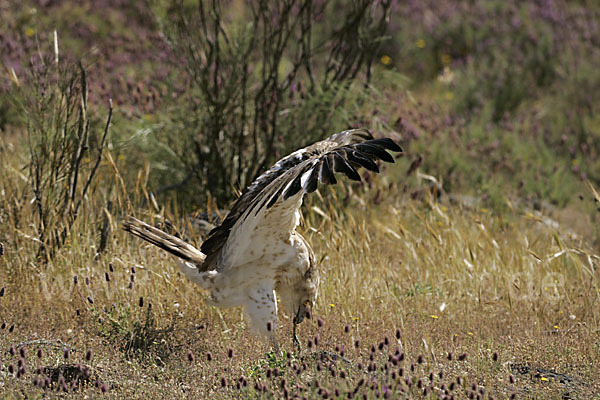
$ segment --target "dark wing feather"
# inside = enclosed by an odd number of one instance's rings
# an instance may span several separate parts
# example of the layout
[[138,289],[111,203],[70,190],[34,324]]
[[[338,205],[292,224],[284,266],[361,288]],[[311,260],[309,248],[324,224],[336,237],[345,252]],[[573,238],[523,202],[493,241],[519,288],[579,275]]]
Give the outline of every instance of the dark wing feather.
[[[379,169],[374,161],[378,159],[393,163],[394,159],[386,150],[401,151],[400,147],[390,139],[376,139],[366,130],[356,129],[341,132],[333,135],[327,139],[297,151],[282,159],[255,180],[241,195],[222,224],[210,232],[209,237],[202,245],[201,250],[207,257],[201,269],[206,270],[213,268],[226,268],[224,260],[235,260],[237,255],[230,257],[227,251],[240,252],[245,251],[245,246],[234,243],[241,238],[248,241],[249,233],[259,225],[268,212],[280,199],[284,201],[301,193],[310,193],[316,190],[319,182],[326,184],[335,184],[337,180],[334,173],[342,173],[354,180],[361,180],[356,168],[362,167],[378,173]],[[232,231],[238,235],[229,243]]]
[[403,150],[400,146],[395,143],[392,139],[388,138],[383,138],[379,139],[375,139],[368,142],[370,144],[371,144],[383,147],[388,150],[396,152],[402,152]]
[[335,173],[336,172],[344,173],[346,176],[352,180],[358,181],[362,180],[356,169],[352,167],[348,161],[338,152],[333,152],[332,154],[334,169]]
[[335,177],[331,168],[330,161],[328,155],[324,155],[319,172],[319,182],[326,184],[336,184],[337,182]]
[[320,165],[322,161],[317,161],[317,162],[310,171],[310,173],[307,178],[306,182],[304,185],[304,189],[306,193],[311,193],[315,191],[317,189],[318,185],[318,180],[320,168]]
[[370,171],[378,173],[379,172],[379,168],[375,162],[370,158],[363,153],[357,150],[351,149],[347,149],[346,154],[349,161],[361,166]]
[[382,148],[374,144],[370,144],[370,142],[364,142],[366,143],[356,145],[357,149],[365,153],[375,156],[380,159],[387,162],[394,163],[393,157]]

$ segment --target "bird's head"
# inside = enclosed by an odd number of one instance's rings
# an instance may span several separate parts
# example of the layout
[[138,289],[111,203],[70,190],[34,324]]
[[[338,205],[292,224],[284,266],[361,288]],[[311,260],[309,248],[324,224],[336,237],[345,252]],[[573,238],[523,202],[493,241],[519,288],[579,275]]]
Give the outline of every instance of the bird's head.
[[305,275],[301,285],[296,292],[295,300],[290,311],[294,313],[294,323],[298,324],[302,322],[311,308],[313,307],[316,301],[318,293],[319,277],[317,270],[310,269]]

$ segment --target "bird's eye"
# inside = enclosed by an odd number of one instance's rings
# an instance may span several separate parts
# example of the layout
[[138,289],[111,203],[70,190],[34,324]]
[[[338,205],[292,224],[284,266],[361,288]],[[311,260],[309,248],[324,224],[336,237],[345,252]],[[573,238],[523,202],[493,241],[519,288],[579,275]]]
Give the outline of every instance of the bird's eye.
[[305,300],[303,304],[305,307],[310,306],[310,300]]

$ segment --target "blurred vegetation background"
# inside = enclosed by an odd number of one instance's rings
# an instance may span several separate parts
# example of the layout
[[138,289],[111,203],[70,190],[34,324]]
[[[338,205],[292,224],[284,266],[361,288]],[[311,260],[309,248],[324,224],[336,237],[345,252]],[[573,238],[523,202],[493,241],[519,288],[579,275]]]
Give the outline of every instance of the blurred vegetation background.
[[[111,206],[112,213],[123,214],[123,204],[114,188],[118,186],[126,197],[141,179],[147,189],[141,204],[170,204],[189,212],[227,206],[245,186],[281,156],[339,130],[361,126],[396,139],[405,147],[404,171],[394,170],[394,190],[417,195],[427,184],[438,191],[482,207],[501,209],[515,205],[537,209],[564,209],[580,202],[586,192],[583,182],[599,183],[600,34],[598,24],[600,9],[593,1],[389,1],[206,1],[77,1],[0,1],[0,48],[2,52],[2,79],[0,83],[0,131],[5,168],[22,168],[27,183],[16,196],[35,199],[38,238],[51,247],[64,241],[82,203],[93,193],[101,193],[101,209]],[[586,230],[597,244],[597,231]],[[104,126],[110,109],[111,127]],[[12,204],[13,211],[25,206]]]

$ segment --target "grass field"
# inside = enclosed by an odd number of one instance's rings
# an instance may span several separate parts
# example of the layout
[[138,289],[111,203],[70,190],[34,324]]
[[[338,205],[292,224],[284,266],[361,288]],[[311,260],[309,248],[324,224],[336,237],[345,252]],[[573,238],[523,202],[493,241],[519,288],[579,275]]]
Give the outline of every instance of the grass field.
[[[600,399],[600,346],[599,135],[600,76],[594,67],[600,58],[597,21],[600,9],[594,2],[552,2],[519,7],[515,2],[462,2],[394,2],[388,40],[379,51],[370,83],[348,85],[346,101],[330,113],[331,130],[360,125],[400,141],[406,153],[363,182],[323,188],[305,199],[301,232],[310,240],[319,261],[321,285],[316,306],[298,329],[303,351],[294,350],[291,338],[292,320],[280,314],[282,354],[273,354],[268,345],[248,331],[240,309],[216,309],[204,304],[202,291],[179,274],[174,258],[128,235],[120,227],[124,217],[131,214],[152,224],[172,223],[189,240],[202,241],[190,222],[190,215],[223,207],[203,189],[191,194],[156,191],[183,177],[181,161],[165,137],[180,129],[174,113],[191,113],[159,29],[141,17],[126,27],[122,19],[147,12],[119,2],[72,6],[33,1],[22,8],[0,1],[0,42],[4,50],[0,107],[0,398],[387,398]],[[71,128],[90,126],[90,151],[81,161],[80,188],[68,193],[74,175],[45,167],[61,157],[42,146],[45,133],[57,129],[69,106],[81,111],[80,101],[57,95],[60,101],[36,102],[39,87],[28,87],[29,67],[22,57],[51,42],[57,26],[62,58],[99,57],[87,66],[90,95],[84,118],[67,119]],[[108,114],[106,96],[113,96],[114,108],[106,146],[94,163]],[[310,118],[311,98],[291,102],[305,113],[293,118]],[[105,43],[113,41],[118,50],[106,52]],[[36,171],[49,178],[36,181]],[[89,191],[81,189],[90,176]]]

